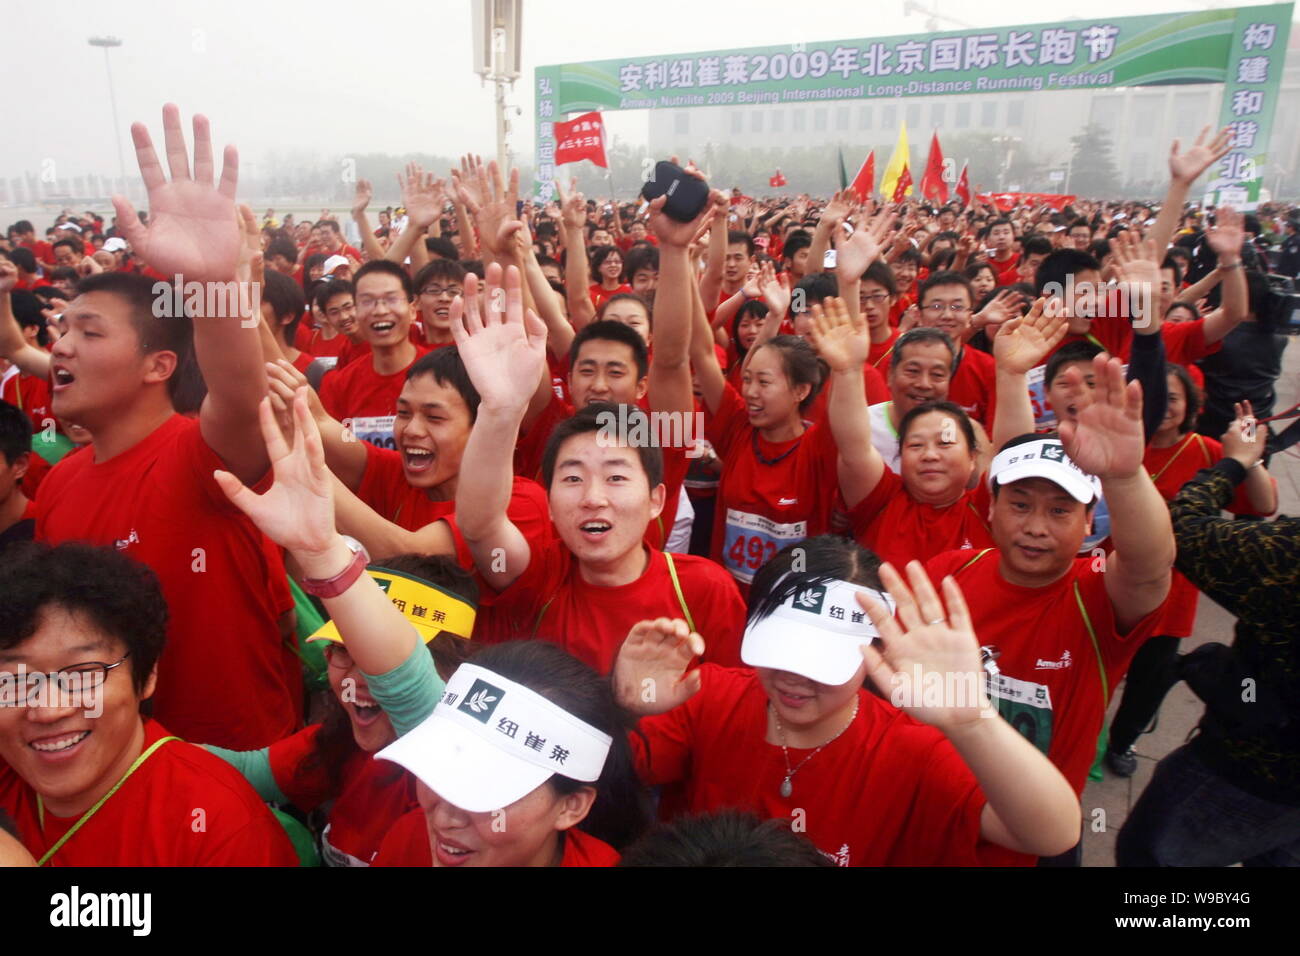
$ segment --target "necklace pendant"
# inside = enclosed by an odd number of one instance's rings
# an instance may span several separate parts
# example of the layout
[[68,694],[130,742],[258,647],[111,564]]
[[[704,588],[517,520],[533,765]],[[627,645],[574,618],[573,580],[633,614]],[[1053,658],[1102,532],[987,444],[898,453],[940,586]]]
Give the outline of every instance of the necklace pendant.
[[783,780],[780,786],[779,790],[781,798],[789,798],[792,794],[792,782],[790,777],[786,776]]

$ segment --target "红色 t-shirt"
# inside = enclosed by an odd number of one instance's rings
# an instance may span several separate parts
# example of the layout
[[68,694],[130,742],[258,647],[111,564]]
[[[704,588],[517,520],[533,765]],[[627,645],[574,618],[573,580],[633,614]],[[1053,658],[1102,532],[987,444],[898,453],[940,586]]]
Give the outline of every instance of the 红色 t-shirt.
[[[385,867],[431,867],[433,862],[423,810],[417,809],[402,817],[387,835],[373,865]],[[621,855],[606,843],[576,828],[571,828],[563,832],[564,848],[560,867],[612,867],[618,864]]]
[[964,549],[981,549],[994,546],[987,518],[992,497],[987,482],[982,480],[975,489],[968,490],[953,503],[944,507],[935,507],[916,500],[908,492],[901,476],[885,469],[880,481],[870,494],[848,512],[853,535],[858,542],[901,571],[909,560],[926,561],[946,551]]

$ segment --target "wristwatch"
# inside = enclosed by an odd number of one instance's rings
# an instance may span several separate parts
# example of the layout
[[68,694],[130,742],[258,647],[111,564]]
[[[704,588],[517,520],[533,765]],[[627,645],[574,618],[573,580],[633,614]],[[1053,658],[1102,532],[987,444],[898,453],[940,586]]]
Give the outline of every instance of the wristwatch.
[[331,598],[339,596],[352,586],[365,570],[371,558],[359,540],[343,534],[342,539],[352,553],[352,559],[348,565],[337,574],[329,578],[322,579],[304,578],[301,583],[304,591],[319,598]]

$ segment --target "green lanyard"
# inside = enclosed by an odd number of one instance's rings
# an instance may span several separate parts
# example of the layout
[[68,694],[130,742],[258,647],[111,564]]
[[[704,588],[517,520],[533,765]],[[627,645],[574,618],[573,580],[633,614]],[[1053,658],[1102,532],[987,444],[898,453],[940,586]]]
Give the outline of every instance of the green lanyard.
[[[82,816],[38,861],[38,866],[44,866],[53,856],[122,786],[133,773],[158,749],[167,742],[181,739],[175,736],[167,736],[156,741],[137,758],[123,776],[116,782],[112,788],[89,809]],[[43,836],[44,818],[43,801],[38,793],[37,798],[38,821]]]

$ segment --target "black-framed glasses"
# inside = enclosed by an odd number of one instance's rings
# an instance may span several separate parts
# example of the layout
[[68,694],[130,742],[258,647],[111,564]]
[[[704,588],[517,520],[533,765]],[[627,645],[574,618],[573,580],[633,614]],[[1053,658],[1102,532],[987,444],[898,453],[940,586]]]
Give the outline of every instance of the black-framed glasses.
[[110,671],[122,665],[131,656],[129,651],[115,663],[91,662],[81,663],[52,672],[27,672],[20,675],[12,672],[0,674],[0,706],[76,706],[85,702],[85,698],[98,692]]
[[463,288],[454,286],[442,287],[431,285],[420,290],[420,295],[435,298],[445,295],[455,297],[463,294]]

